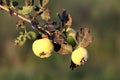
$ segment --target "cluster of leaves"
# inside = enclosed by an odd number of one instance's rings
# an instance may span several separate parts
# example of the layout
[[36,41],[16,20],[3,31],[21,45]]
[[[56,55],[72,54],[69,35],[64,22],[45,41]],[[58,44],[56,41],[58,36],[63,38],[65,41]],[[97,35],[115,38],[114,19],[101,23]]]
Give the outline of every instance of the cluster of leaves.
[[33,31],[28,31],[27,32],[26,27],[23,20],[19,20],[16,25],[17,30],[19,28],[23,29],[23,33],[22,30],[19,34],[19,35],[15,40],[15,45],[17,45],[21,46],[25,43],[27,39],[36,39],[37,36],[35,32]]
[[[15,45],[17,45],[22,46],[27,40],[28,39],[33,39],[47,37],[52,41],[55,47],[55,51],[61,54],[68,54],[74,50],[75,48],[82,47],[86,48],[92,41],[93,40],[93,36],[90,33],[90,32],[89,28],[80,28],[77,32],[75,38],[76,44],[74,45],[70,44],[67,39],[67,29],[70,28],[71,28],[72,22],[72,18],[70,14],[65,9],[61,12],[63,13],[58,13],[57,15],[59,19],[58,21],[54,20],[51,19],[51,15],[50,10],[46,7],[49,1],[50,0],[39,0],[39,5],[36,5],[34,1],[36,0],[25,0],[25,4],[24,5],[20,7],[18,2],[17,1],[7,0],[0,0],[0,5],[4,6],[9,9],[9,11],[10,15],[14,15],[15,12],[17,15],[21,15],[25,18],[29,20],[30,20],[31,27],[35,30],[39,32],[37,34],[41,35],[39,36],[41,37],[37,37],[36,32],[32,31],[27,31],[27,26],[24,24],[27,22],[22,19],[17,22],[16,26],[18,26],[15,28],[19,29],[19,28],[23,29],[20,33],[18,37],[15,40]],[[38,19],[38,18],[42,20],[44,21],[41,24]]]

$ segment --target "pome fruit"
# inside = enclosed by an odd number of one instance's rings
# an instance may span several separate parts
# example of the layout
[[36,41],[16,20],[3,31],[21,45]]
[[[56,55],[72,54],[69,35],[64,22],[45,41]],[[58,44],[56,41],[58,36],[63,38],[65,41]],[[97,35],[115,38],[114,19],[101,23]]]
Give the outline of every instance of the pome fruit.
[[88,55],[88,53],[86,49],[82,47],[80,47],[76,49],[72,52],[71,59],[73,63],[79,66],[82,64],[83,64],[87,61]]
[[52,40],[50,40],[47,38],[42,38],[44,39],[39,39],[34,41],[32,47],[32,49],[35,55],[41,58],[47,58],[51,56],[52,52],[54,49],[53,45],[51,41]]

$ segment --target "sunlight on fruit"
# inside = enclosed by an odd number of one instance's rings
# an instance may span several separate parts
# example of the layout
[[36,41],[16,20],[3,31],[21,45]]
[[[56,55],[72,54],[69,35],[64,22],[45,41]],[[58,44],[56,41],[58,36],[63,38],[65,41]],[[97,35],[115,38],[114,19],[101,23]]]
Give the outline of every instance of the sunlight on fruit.
[[[88,53],[86,49],[81,47],[80,47],[76,49],[72,52],[71,59],[73,62],[75,64],[80,66],[82,63],[83,65],[86,60],[87,62],[88,54]],[[82,60],[83,60],[83,61],[82,62]]]
[[41,58],[45,58],[50,57],[54,48],[53,49],[53,44],[52,43],[49,39],[45,38],[43,39],[36,40],[33,42],[32,49],[35,55]]

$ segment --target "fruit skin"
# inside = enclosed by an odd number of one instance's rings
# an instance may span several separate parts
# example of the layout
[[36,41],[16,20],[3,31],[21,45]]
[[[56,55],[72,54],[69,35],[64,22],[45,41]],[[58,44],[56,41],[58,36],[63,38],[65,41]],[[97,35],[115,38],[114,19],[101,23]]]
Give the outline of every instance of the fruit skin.
[[66,30],[67,34],[67,42],[73,46],[73,47],[76,46],[76,37],[75,39],[76,35],[76,31],[74,29],[70,28],[69,28]]
[[35,55],[41,58],[47,58],[51,56],[52,52],[54,49],[52,42],[47,38],[42,38],[44,39],[39,39],[34,41],[32,47],[32,49]]
[[82,64],[83,64],[87,61],[88,55],[88,53],[86,49],[82,47],[80,47],[76,49],[72,52],[71,59],[73,63],[79,66]]

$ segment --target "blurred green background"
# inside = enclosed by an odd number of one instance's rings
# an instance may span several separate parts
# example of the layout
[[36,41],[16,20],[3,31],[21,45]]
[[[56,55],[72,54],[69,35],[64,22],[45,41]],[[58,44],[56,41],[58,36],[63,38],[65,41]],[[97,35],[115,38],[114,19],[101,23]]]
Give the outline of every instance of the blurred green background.
[[[53,19],[57,17],[55,13],[60,12],[64,9],[67,9],[70,14],[72,15],[73,21],[72,27],[76,30],[77,30],[81,27],[85,27],[86,26],[90,28],[91,32],[91,33],[94,37],[94,40],[92,44],[88,47],[89,57],[87,64],[84,65],[79,67],[72,71],[69,67],[70,63],[70,55],[62,56],[63,55],[53,54],[50,58],[46,59],[41,59],[37,57],[33,54],[31,46],[33,41],[27,41],[27,43],[23,46],[22,47],[14,46],[14,40],[17,36],[19,31],[16,30],[15,25],[18,18],[14,16],[14,17],[9,15],[8,13],[2,10],[0,10],[0,80],[120,80],[120,35],[120,0],[50,0],[48,7],[51,10]],[[17,0],[21,3],[22,5],[24,0]],[[39,0],[34,0],[37,1]]]

